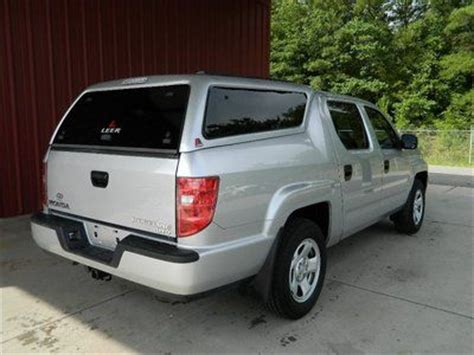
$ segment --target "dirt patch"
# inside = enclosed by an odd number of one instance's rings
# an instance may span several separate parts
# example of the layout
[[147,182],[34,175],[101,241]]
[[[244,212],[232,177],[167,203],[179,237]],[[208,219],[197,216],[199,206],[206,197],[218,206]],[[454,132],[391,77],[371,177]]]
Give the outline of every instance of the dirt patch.
[[289,335],[289,336],[284,337],[280,339],[280,344],[281,346],[286,347],[288,345],[297,341],[297,337],[293,335]]

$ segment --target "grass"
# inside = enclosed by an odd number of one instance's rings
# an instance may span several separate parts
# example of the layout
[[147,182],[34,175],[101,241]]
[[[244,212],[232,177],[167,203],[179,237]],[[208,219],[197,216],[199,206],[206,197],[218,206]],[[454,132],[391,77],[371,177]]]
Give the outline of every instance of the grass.
[[426,161],[432,165],[436,165],[462,167],[474,167],[474,157],[472,157],[471,165],[469,162],[469,155],[470,133],[469,131],[422,131],[420,132],[413,132],[417,135],[419,142],[419,147]]

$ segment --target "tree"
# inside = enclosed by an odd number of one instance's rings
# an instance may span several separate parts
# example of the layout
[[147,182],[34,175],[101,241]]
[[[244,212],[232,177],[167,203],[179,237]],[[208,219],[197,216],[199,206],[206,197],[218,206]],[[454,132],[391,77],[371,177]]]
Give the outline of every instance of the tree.
[[271,73],[274,78],[286,79],[309,84],[315,89],[335,91],[344,94],[351,94],[376,101],[382,97],[389,87],[384,78],[390,76],[387,64],[394,60],[390,46],[392,34],[384,21],[383,2],[378,0],[350,1],[316,1],[307,2],[295,1],[275,1],[274,5],[272,35],[272,60]]
[[307,59],[307,55],[304,47],[305,39],[302,35],[308,19],[308,6],[300,2],[284,0],[280,1],[276,0],[272,2],[271,52],[270,54],[271,64],[271,73],[273,77],[298,82],[304,82],[304,74],[302,65]]
[[474,9],[470,2],[462,0],[297,0],[274,0],[272,10],[272,30],[271,73],[273,77],[308,84],[317,89],[358,96],[375,102],[395,118],[397,125],[401,127],[446,127],[465,129],[472,123],[472,75],[474,71],[473,45],[474,37]]
[[385,8],[387,12],[387,18],[394,27],[406,27],[411,23],[423,17],[428,7],[428,2],[425,0],[390,0],[385,3]]
[[399,81],[394,88],[395,93],[393,107],[393,112],[396,118],[397,125],[402,128],[431,127],[440,116],[449,102],[449,88],[440,77],[440,56],[448,49],[443,32],[446,22],[446,17],[429,10],[424,16],[405,27],[397,29],[395,33],[395,43]]
[[474,91],[472,87],[472,78],[474,71],[474,4],[454,10],[449,17],[449,21],[445,29],[445,33],[451,45],[451,52],[441,58],[441,76],[449,85],[451,89],[450,103],[446,110],[443,121],[438,122],[438,126],[443,127],[462,129],[469,127],[474,124]]

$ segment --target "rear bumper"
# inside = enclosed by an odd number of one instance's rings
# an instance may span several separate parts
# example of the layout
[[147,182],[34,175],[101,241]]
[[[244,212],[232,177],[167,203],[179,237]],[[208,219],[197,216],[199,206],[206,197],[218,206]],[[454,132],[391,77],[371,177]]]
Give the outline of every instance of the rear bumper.
[[122,239],[113,252],[108,250],[92,246],[89,242],[81,222],[43,213],[32,216],[31,224],[33,239],[43,249],[49,252],[79,263],[111,274],[161,291],[172,295],[187,296],[201,293],[245,278],[253,275],[259,270],[255,267],[240,263],[240,268],[231,267],[250,249],[255,250],[253,245],[201,253],[132,235]]

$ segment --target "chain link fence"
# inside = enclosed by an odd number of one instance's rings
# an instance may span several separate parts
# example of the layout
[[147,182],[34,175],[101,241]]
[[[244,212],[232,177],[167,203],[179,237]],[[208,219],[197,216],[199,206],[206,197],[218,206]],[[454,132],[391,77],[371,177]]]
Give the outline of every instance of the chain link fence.
[[474,132],[474,127],[471,127],[471,130],[427,130],[423,129],[415,130],[402,130],[401,133],[409,133],[418,136],[419,147],[426,161],[431,165],[470,167],[474,166],[473,146]]

